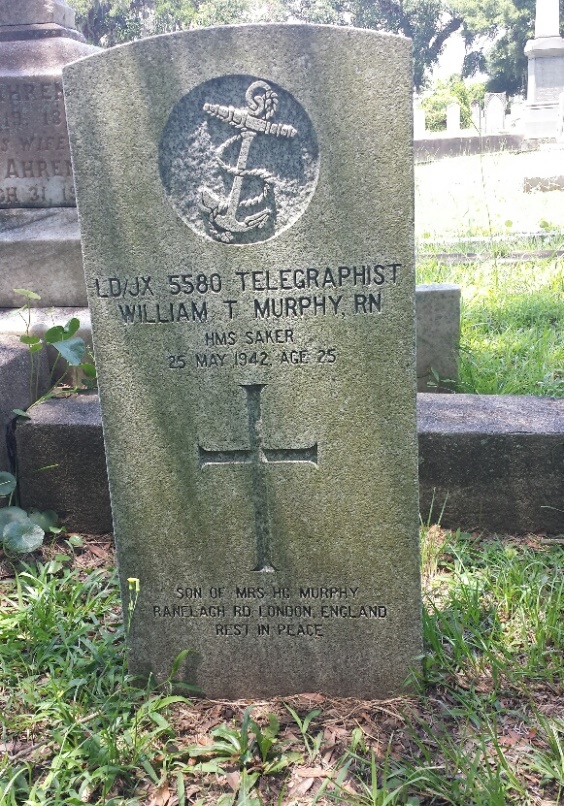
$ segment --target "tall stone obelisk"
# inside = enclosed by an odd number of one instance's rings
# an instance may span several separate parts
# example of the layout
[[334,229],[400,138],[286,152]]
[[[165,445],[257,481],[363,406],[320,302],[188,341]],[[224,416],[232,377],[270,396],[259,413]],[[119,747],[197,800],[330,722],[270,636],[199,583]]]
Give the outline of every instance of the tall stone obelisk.
[[528,58],[528,81],[525,132],[528,137],[536,138],[557,137],[559,117],[559,96],[564,90],[564,40],[560,35],[559,0],[536,0],[535,39],[527,42],[525,53]]

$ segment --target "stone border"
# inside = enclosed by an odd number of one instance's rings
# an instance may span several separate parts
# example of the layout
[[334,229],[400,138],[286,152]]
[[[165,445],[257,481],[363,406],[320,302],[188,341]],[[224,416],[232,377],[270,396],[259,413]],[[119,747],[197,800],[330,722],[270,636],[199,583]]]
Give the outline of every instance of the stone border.
[[[518,534],[533,532],[564,534],[564,400],[529,397],[419,394],[418,399],[418,425],[420,460],[420,509],[423,522],[440,522],[444,527]],[[21,500],[24,506],[56,509],[70,530],[100,533],[112,531],[98,395],[94,392],[66,399],[51,400],[32,410],[32,420],[19,422],[16,431]],[[38,473],[36,469],[51,465],[50,470]]]

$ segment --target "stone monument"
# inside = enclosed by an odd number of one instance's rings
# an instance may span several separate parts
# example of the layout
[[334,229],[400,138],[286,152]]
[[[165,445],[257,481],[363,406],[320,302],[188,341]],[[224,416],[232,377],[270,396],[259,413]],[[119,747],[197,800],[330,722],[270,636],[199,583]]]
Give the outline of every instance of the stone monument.
[[63,0],[0,0],[0,255],[2,266],[0,281],[0,308],[19,307],[22,299],[13,294],[12,288],[27,288],[40,294],[42,305],[84,305],[86,300],[80,251],[80,240],[62,86],[62,65],[99,50],[86,44],[81,34],[75,29],[75,13]]
[[415,397],[411,45],[406,39],[371,31],[291,24],[204,29],[146,39],[87,58],[64,69],[64,82],[94,337],[124,609],[139,586],[129,637],[130,671],[164,680],[177,654],[189,649],[180,674],[210,697],[254,697],[316,690],[339,696],[387,697],[400,692],[421,649]]
[[525,135],[531,138],[557,138],[558,128],[559,94],[564,91],[564,40],[560,35],[559,0],[536,0],[535,39],[527,42],[525,52],[528,58],[528,81],[525,123]]

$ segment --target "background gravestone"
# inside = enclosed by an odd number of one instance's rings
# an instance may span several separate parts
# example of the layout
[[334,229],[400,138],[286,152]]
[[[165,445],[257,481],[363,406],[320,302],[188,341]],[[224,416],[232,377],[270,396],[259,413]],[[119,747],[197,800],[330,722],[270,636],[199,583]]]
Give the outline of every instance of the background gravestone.
[[64,64],[99,50],[86,43],[75,27],[75,12],[62,0],[0,0],[0,259],[3,265],[0,280],[0,308],[20,307],[22,300],[12,292],[14,288],[27,288],[41,295],[41,305],[82,306],[86,301],[80,252],[80,235],[75,207],[74,188],[62,85],[62,68]]
[[65,68],[64,77],[102,405],[113,514],[124,604],[129,600],[128,578],[139,578],[140,590],[130,634],[130,669],[163,680],[180,650],[191,649],[181,673],[211,697],[259,696],[318,690],[337,695],[386,697],[400,691],[421,648],[415,407],[411,44],[405,39],[358,30],[286,25],[210,29],[148,39],[95,56]]
[[454,102],[447,105],[446,112],[447,114],[446,127],[447,135],[456,136],[460,134],[461,126],[461,111],[460,104]]
[[506,93],[486,93],[484,99],[484,106],[485,128],[486,134],[496,134],[505,130],[505,113],[507,101]]

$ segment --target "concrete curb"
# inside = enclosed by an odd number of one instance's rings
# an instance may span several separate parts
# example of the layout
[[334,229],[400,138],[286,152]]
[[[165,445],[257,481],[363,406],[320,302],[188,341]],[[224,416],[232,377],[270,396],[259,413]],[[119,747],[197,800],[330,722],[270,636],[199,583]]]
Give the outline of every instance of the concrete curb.
[[[564,400],[528,397],[419,394],[418,399],[418,422],[420,457],[420,511],[425,522],[441,522],[445,527],[519,534],[531,532],[564,533]],[[95,533],[110,532],[111,522],[99,401],[95,392],[63,399],[49,401],[31,410],[32,420],[19,422],[16,430],[20,491],[23,506],[56,509],[69,529]]]

